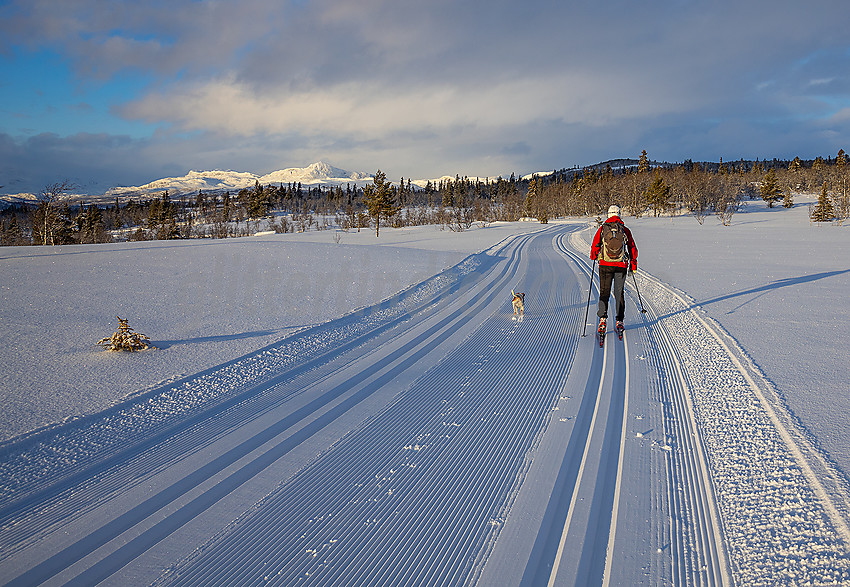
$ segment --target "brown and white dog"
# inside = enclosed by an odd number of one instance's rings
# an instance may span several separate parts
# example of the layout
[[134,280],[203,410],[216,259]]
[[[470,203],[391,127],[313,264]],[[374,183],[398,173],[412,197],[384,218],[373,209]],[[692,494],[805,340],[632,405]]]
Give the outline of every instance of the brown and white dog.
[[513,298],[512,297],[513,313],[513,317],[512,319],[516,320],[518,315],[521,320],[524,314],[524,303],[525,293],[516,293],[512,290],[511,290]]

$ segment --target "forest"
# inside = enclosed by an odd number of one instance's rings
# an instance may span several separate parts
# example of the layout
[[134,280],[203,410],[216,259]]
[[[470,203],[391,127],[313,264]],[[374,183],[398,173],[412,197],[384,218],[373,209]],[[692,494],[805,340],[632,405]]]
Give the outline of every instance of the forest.
[[165,191],[160,196],[144,200],[129,199],[106,205],[85,202],[70,194],[74,188],[68,181],[46,185],[35,204],[14,204],[0,211],[0,246],[84,244],[120,241],[244,237],[264,230],[279,233],[333,229],[343,231],[373,229],[378,236],[380,226],[399,227],[430,224],[454,231],[464,231],[474,224],[531,219],[544,223],[554,218],[599,215],[614,202],[629,216],[692,215],[701,225],[708,216],[715,215],[727,226],[744,201],[763,198],[770,207],[794,207],[794,194],[819,194],[818,202],[809,207],[811,221],[844,223],[850,213],[847,190],[848,158],[842,148],[835,157],[806,160],[742,160],[737,161],[664,163],[651,161],[644,150],[638,159],[619,159],[581,168],[563,169],[524,178],[511,177],[483,180],[460,176],[420,186],[402,178],[394,184],[379,169],[372,182],[361,186],[303,186],[299,183],[256,185],[233,194],[228,191],[172,195]]

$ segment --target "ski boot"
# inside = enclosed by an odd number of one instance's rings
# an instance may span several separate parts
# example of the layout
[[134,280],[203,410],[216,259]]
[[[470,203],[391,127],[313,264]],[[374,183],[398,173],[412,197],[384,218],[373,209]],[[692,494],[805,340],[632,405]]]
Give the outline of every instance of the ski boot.
[[599,327],[598,325],[597,334],[600,348],[604,343],[604,339],[606,331],[606,318],[602,317],[604,318],[600,318]]
[[619,340],[623,340],[624,326],[623,321],[619,320],[618,320],[616,324],[616,330]]

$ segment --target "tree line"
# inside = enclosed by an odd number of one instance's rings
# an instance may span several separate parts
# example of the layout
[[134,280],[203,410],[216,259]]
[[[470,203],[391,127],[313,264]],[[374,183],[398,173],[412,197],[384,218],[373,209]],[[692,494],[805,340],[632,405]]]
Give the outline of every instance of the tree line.
[[0,211],[0,245],[50,245],[100,243],[115,240],[154,240],[199,238],[223,238],[245,236],[263,229],[283,233],[337,227],[343,230],[375,229],[378,236],[381,228],[434,224],[458,232],[475,224],[517,220],[526,216],[546,223],[550,218],[602,215],[609,205],[616,203],[630,216],[692,214],[700,224],[712,213],[727,225],[744,200],[762,198],[771,206],[794,206],[794,193],[820,193],[819,201],[809,212],[813,221],[846,220],[850,214],[847,189],[848,158],[842,149],[834,158],[776,160],[664,163],[652,162],[644,150],[638,159],[621,159],[582,168],[562,169],[528,178],[509,177],[484,180],[460,176],[416,186],[403,178],[393,184],[379,169],[372,182],[361,186],[303,186],[299,183],[256,185],[236,193],[200,191],[172,198],[167,191],[154,198],[105,205],[70,202],[66,196],[74,187],[67,182],[46,185],[36,204],[17,204]]
[[795,194],[820,192],[832,208],[833,213],[814,220],[846,220],[848,216],[848,158],[842,149],[835,158],[803,161],[798,157],[791,161],[765,160],[707,163],[687,162],[676,164],[651,162],[644,150],[638,160],[621,161],[618,167],[606,164],[583,169],[568,176],[563,173],[556,173],[547,178],[532,179],[527,204],[532,215],[540,217],[582,216],[602,214],[610,204],[619,204],[626,214],[632,216],[680,214],[693,215],[701,225],[706,217],[715,214],[726,225],[744,201],[761,198],[771,206],[793,207]]

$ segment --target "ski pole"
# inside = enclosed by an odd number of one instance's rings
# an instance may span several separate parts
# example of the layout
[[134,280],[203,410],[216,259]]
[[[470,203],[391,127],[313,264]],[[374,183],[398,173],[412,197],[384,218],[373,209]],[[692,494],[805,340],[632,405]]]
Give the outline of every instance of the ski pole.
[[643,304],[640,293],[638,288],[634,270],[632,272],[633,280],[640,304],[641,308],[641,313],[645,313],[647,312],[643,305]]
[[586,337],[586,332],[587,320],[589,313],[589,308],[590,300],[592,289],[592,285],[593,277],[595,269],[596,259],[594,259],[593,262],[592,269],[590,273],[590,279],[586,310],[584,326],[582,337]]

